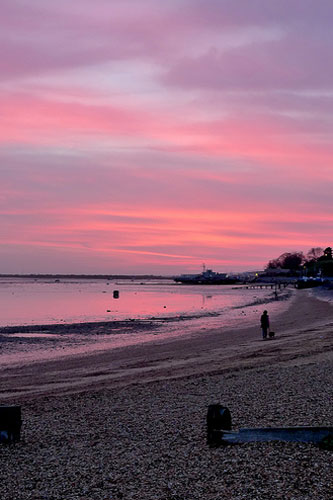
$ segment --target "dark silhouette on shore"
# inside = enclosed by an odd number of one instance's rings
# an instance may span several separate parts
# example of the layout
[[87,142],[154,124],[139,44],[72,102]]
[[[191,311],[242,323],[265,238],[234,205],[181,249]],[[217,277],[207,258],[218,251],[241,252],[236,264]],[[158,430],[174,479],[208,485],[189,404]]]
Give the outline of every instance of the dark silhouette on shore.
[[268,332],[269,328],[269,317],[266,309],[261,316],[260,323],[261,323],[262,335],[263,339],[266,339],[267,337]]

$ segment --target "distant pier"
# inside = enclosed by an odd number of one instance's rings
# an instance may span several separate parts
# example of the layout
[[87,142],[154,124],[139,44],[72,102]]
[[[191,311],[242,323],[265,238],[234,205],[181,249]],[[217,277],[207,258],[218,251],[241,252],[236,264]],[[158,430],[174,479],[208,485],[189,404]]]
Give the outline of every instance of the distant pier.
[[284,289],[288,286],[290,285],[294,287],[296,287],[296,282],[282,282],[280,283],[255,283],[249,284],[244,286],[244,288],[249,289],[276,289],[274,290],[280,289]]

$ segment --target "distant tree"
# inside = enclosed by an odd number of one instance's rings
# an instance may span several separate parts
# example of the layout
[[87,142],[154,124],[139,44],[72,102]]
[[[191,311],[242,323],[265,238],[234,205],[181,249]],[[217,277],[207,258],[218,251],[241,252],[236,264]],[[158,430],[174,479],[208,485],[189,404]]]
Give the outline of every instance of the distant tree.
[[320,261],[332,260],[332,249],[331,247],[328,247],[323,251],[323,255],[317,259]]
[[307,253],[305,258],[303,252],[286,252],[282,254],[277,258],[269,261],[266,267],[267,272],[271,269],[289,269],[293,275],[298,271],[300,271],[302,266],[304,265],[304,270],[307,276],[316,276],[321,273],[322,276],[327,277],[333,277],[333,251],[331,246],[324,249],[320,247],[312,247]]
[[318,261],[322,275],[322,276],[327,277],[332,277],[333,275],[333,262],[332,249],[331,247],[327,247],[324,251],[324,255],[318,259]]
[[333,260],[332,253],[332,249],[331,247],[327,247],[324,251],[324,255],[327,260]]
[[282,266],[279,265],[279,261],[278,259],[274,259],[269,261],[266,267],[266,269],[276,269]]
[[308,261],[317,261],[324,253],[324,249],[320,247],[313,247],[307,252],[306,259]]
[[293,252],[295,253],[290,253],[285,256],[283,264],[283,268],[293,270],[299,270],[302,264],[304,263],[305,259],[303,252]]
[[268,269],[272,269],[283,268],[284,261],[286,257],[289,254],[285,253],[283,254],[282,254],[277,258],[270,260],[267,266]]
[[271,260],[268,264],[266,269],[279,269],[277,268],[285,269],[289,269],[292,271],[296,271],[300,269],[301,265],[305,262],[305,258],[303,252],[295,252],[291,253],[287,252],[282,254],[276,259]]

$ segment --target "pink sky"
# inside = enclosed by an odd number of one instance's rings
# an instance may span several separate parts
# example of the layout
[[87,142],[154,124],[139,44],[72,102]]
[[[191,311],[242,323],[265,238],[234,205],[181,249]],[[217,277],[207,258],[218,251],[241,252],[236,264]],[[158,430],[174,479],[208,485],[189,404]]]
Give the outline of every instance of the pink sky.
[[219,271],[262,269],[268,261],[286,251],[306,251],[312,247],[333,245],[333,181],[333,97],[332,28],[333,4],[330,0],[199,0],[103,0],[72,2],[65,0],[2,0],[0,10],[0,222],[1,226],[0,273],[162,273],[200,272],[202,263]]

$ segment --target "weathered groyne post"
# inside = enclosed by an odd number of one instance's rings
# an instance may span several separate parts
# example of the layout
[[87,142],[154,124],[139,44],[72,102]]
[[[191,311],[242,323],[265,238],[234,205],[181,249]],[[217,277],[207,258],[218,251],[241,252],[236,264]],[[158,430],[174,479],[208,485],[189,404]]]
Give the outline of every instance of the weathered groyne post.
[[21,417],[21,406],[0,406],[0,443],[11,443],[15,442],[20,441],[22,420]]
[[296,442],[311,443],[321,448],[329,450],[333,450],[333,427],[329,426],[303,426],[281,427],[253,428],[245,428],[235,431],[231,431],[231,415],[229,409],[219,404],[214,404],[208,406],[207,419],[207,443],[211,448],[216,447],[230,445],[234,445],[252,442],[269,442],[273,441]]

